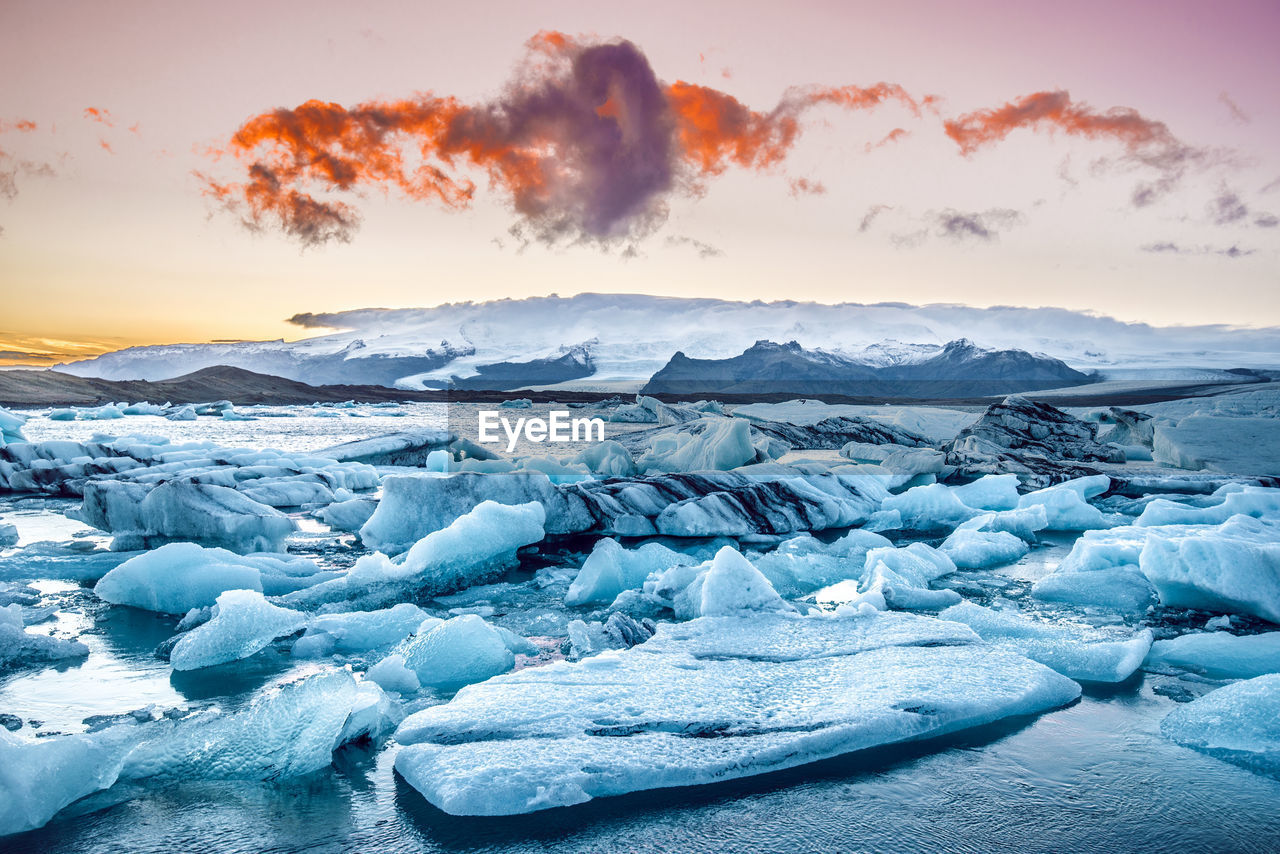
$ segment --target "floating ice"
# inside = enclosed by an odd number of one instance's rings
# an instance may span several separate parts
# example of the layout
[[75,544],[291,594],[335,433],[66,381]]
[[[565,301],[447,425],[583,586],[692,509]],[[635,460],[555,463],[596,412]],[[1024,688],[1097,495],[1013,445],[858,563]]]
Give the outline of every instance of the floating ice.
[[421,684],[415,672],[406,667],[404,655],[396,653],[389,655],[369,669],[366,673],[366,678],[376,683],[385,690],[403,694],[411,694],[420,690]]
[[27,442],[22,431],[22,426],[27,422],[27,417],[10,411],[0,406],[0,447],[10,443],[22,443]]
[[1048,515],[1044,506],[1039,503],[1019,509],[984,513],[961,524],[956,530],[970,530],[982,532],[1007,532],[1027,542],[1034,542],[1038,531],[1044,530],[1048,525]]
[[708,571],[701,579],[701,600],[698,612],[700,616],[726,616],[746,612],[762,612],[791,610],[790,606],[781,599],[768,580],[741,553],[729,546],[724,546],[714,557]]
[[1246,679],[1270,673],[1280,673],[1280,631],[1253,635],[1237,636],[1220,631],[1185,635],[1154,643],[1146,661],[1148,667],[1184,669],[1216,679]]
[[584,465],[594,474],[610,477],[631,477],[638,473],[638,468],[630,453],[618,442],[610,440],[589,445],[574,458],[575,463]]
[[1069,677],[1083,681],[1112,683],[1124,681],[1140,667],[1152,644],[1151,630],[1144,630],[1132,636],[1121,636],[1090,628],[1053,625],[1036,621],[1012,612],[987,609],[969,602],[963,602],[947,609],[939,615],[941,619],[957,621],[969,626],[988,642],[1014,650],[1046,665]]
[[1143,574],[1135,568],[1119,566],[1088,571],[1054,572],[1040,579],[1032,585],[1030,593],[1033,598],[1041,601],[1067,604],[1082,607],[1097,607],[1123,614],[1142,614],[1159,600],[1154,588]]
[[170,654],[170,662],[175,670],[184,671],[213,666],[248,657],[265,648],[274,640],[301,631],[307,624],[306,614],[269,604],[260,592],[249,590],[230,590],[217,597],[215,613],[212,619],[179,637]]
[[12,546],[17,544],[20,538],[18,530],[14,525],[7,523],[0,522],[0,548]]
[[345,601],[369,608],[402,600],[407,593],[440,594],[495,580],[516,562],[518,548],[543,540],[545,514],[541,504],[534,502],[514,506],[485,501],[441,530],[429,534],[420,540],[398,561],[378,552],[361,557],[346,574],[286,597],[286,601],[295,604],[315,604]]
[[1105,528],[1108,524],[1101,511],[1087,503],[1087,499],[1103,492],[1111,482],[1107,476],[1081,478],[1026,494],[1019,499],[1018,507],[1023,509],[1042,505],[1046,513],[1048,530],[1063,531],[1076,531]]
[[960,597],[954,590],[933,590],[928,586],[936,579],[955,572],[956,566],[946,554],[923,543],[916,542],[902,548],[878,548],[868,551],[865,558],[865,567],[860,588],[861,592],[879,594],[890,607],[909,610],[943,608],[961,601]]
[[640,588],[651,573],[664,571],[674,565],[697,563],[692,557],[672,550],[658,543],[648,543],[634,550],[623,549],[615,539],[603,538],[597,542],[568,589],[565,599],[566,604],[573,606],[610,603],[625,590]]
[[755,565],[781,595],[790,597],[797,596],[846,580],[861,578],[866,562],[866,554],[873,549],[892,548],[892,542],[885,537],[864,529],[855,529],[831,544],[825,544],[811,536],[803,535],[785,541],[772,551],[755,560]]
[[1175,424],[1163,423],[1155,425],[1153,458],[1157,461],[1192,470],[1210,470],[1239,475],[1275,475],[1280,472],[1280,419],[1272,417],[1228,417],[1198,414],[1183,418]]
[[900,494],[887,497],[882,504],[882,509],[888,511],[898,511],[901,516],[902,528],[908,530],[929,531],[953,528],[976,515],[978,511],[963,503],[952,488],[939,484],[931,484],[911,488]]
[[429,614],[411,603],[399,603],[387,609],[380,610],[318,615],[310,619],[305,635],[295,643],[292,651],[295,656],[323,657],[336,652],[348,653],[364,651],[391,646],[415,634]]
[[43,826],[62,808],[83,797],[114,785],[126,753],[133,745],[133,736],[122,727],[93,734],[66,735],[29,741],[0,727],[0,833],[4,836]]
[[1181,745],[1259,773],[1280,777],[1280,674],[1269,674],[1222,687],[1172,711],[1161,723],[1161,733]]
[[1023,540],[1006,531],[988,532],[969,529],[957,529],[939,546],[939,550],[948,556],[958,568],[967,569],[992,567],[1014,563],[1029,552],[1029,548]]
[[656,437],[649,449],[636,463],[641,471],[654,473],[673,472],[726,471],[758,460],[757,450],[753,444],[749,421],[735,418],[710,418],[695,422],[701,429],[694,432],[684,430]]
[[162,613],[183,614],[191,609],[213,605],[222,592],[230,590],[249,590],[279,595],[337,576],[336,572],[320,570],[313,562],[300,558],[270,554],[239,555],[224,549],[206,548],[190,543],[172,543],[129,559],[105,574],[94,588],[98,597],[113,604],[125,605]]
[[1218,490],[1213,497],[1221,496],[1220,500],[1205,506],[1192,505],[1159,498],[1150,501],[1133,524],[1139,527],[1148,527],[1174,525],[1214,525],[1223,523],[1236,514],[1260,518],[1271,517],[1280,518],[1280,489],[1246,486],[1237,491]]
[[0,672],[13,669],[37,667],[54,662],[86,657],[90,651],[88,647],[79,641],[62,639],[46,635],[27,632],[24,627],[22,605],[11,604],[0,608]]
[[463,689],[450,703],[422,710],[405,720],[396,734],[403,747],[396,760],[396,770],[438,808],[455,815],[495,815],[525,813],[640,790],[707,783],[771,772],[879,745],[915,740],[1055,708],[1079,696],[1077,684],[1019,655],[974,644],[968,629],[906,615],[876,614],[845,618],[807,618],[777,614],[702,619],[674,626],[664,625],[650,642],[586,659],[524,670]]
[[468,614],[440,622],[418,635],[400,650],[405,667],[414,673],[422,686],[450,689],[481,681],[509,670],[515,665],[514,655],[503,635],[479,616]]
[[981,477],[969,483],[952,487],[952,492],[966,506],[979,510],[1006,511],[1013,510],[1019,506],[1018,477],[1013,474],[993,474]]
[[319,518],[333,529],[348,532],[357,532],[365,524],[375,511],[377,504],[374,500],[363,498],[355,498],[334,503],[320,510],[318,514]]
[[1156,588],[1163,604],[1169,607],[1249,614],[1280,624],[1280,520],[1272,522],[1241,515],[1232,517],[1221,525],[1212,527],[1194,526],[1150,529],[1140,557],[1140,568]]

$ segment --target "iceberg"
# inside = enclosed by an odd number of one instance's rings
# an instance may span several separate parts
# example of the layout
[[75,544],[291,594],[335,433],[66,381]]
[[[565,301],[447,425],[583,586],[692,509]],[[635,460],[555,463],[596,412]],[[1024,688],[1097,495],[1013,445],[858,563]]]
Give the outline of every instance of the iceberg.
[[22,428],[27,420],[27,416],[12,412],[0,406],[0,447],[10,443],[26,443]]
[[875,548],[866,553],[864,571],[859,589],[862,594],[871,593],[881,595],[890,608],[911,610],[943,608],[959,602],[961,597],[953,590],[933,590],[928,586],[936,579],[955,572],[956,566],[946,554],[923,543],[916,542],[902,548]]
[[1076,680],[1092,682],[1114,683],[1126,680],[1141,666],[1152,644],[1152,632],[1148,629],[1127,637],[1083,627],[1053,625],[1033,620],[1013,612],[991,610],[966,601],[942,611],[939,618],[965,623],[986,641],[1018,652]]
[[883,511],[897,511],[901,518],[901,527],[906,530],[929,531],[954,528],[978,514],[977,510],[963,503],[953,489],[941,484],[931,484],[911,488],[900,494],[887,496],[882,505]]
[[697,563],[693,557],[672,550],[658,543],[648,543],[634,550],[624,549],[615,539],[603,538],[597,542],[569,587],[565,597],[566,604],[572,606],[610,603],[625,590],[640,588],[651,573],[660,572],[676,565]]
[[1249,614],[1280,624],[1280,521],[1271,522],[1241,515],[1232,517],[1220,525],[1208,527],[1195,526],[1147,529],[1147,538],[1140,555],[1140,569],[1157,589],[1162,605],[1175,608],[1188,608],[1234,614]]
[[991,532],[968,529],[958,529],[948,536],[939,547],[939,551],[947,555],[958,568],[965,569],[985,568],[1015,563],[1030,551],[1029,546],[1020,538],[1004,531]]
[[1280,673],[1280,631],[1238,636],[1220,631],[1184,635],[1169,640],[1155,641],[1146,660],[1147,668],[1179,668],[1216,679],[1247,679],[1271,673]]
[[1040,601],[1066,604],[1081,607],[1096,607],[1129,615],[1143,614],[1159,600],[1155,589],[1143,574],[1134,567],[1118,566],[1087,571],[1056,571],[1036,581],[1031,587],[1030,596]]
[[1153,460],[1189,470],[1208,470],[1240,475],[1275,475],[1280,472],[1280,419],[1272,417],[1231,417],[1196,413],[1173,423],[1158,423],[1154,428]]
[[389,608],[375,611],[363,611],[316,615],[309,620],[304,636],[295,643],[291,653],[296,656],[321,657],[338,652],[344,653],[361,652],[391,646],[413,636],[430,615],[412,603],[399,603]]
[[27,632],[24,627],[23,610],[20,604],[10,604],[0,608],[0,672],[21,668],[34,668],[55,662],[86,657],[91,650],[82,642]]
[[272,605],[260,593],[250,590],[230,590],[217,597],[212,619],[180,636],[170,652],[170,662],[175,671],[184,671],[213,666],[248,657],[264,649],[274,640],[301,631],[307,624],[306,614]]
[[1176,743],[1224,761],[1239,765],[1257,773],[1280,777],[1280,674],[1268,674],[1222,687],[1172,711],[1161,723],[1161,733]]
[[315,606],[323,603],[346,602],[349,607],[372,608],[400,601],[409,593],[436,595],[495,580],[516,563],[519,548],[543,540],[545,515],[542,505],[536,502],[512,506],[486,500],[442,530],[434,531],[421,539],[398,561],[380,552],[362,556],[346,574],[282,597],[286,603]]
[[1017,654],[982,646],[966,628],[934,620],[874,612],[845,618],[805,617],[778,613],[731,617],[705,617],[689,623],[661,626],[653,639],[632,648],[500,676],[462,689],[450,703],[425,709],[406,718],[395,735],[404,747],[396,758],[396,770],[433,805],[454,815],[504,815],[526,813],[641,790],[708,783],[762,774],[876,746],[928,738],[1014,716],[1036,714],[1070,702],[1080,693],[1076,683]]
[[468,614],[439,622],[416,636],[400,650],[404,666],[416,676],[420,685],[448,690],[488,679],[511,669],[515,663],[514,655],[502,633],[476,615]]

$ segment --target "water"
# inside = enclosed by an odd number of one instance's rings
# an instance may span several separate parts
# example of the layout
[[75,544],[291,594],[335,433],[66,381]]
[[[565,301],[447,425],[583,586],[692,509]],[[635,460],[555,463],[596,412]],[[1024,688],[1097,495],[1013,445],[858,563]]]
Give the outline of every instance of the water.
[[[881,748],[765,776],[709,786],[642,793],[529,816],[478,819],[450,817],[432,807],[392,771],[397,746],[343,748],[330,769],[282,784],[188,782],[113,788],[75,804],[43,829],[0,839],[0,852],[165,852],[195,849],[234,852],[387,851],[391,852],[702,851],[802,852],[813,851],[1280,851],[1280,782],[1179,747],[1159,735],[1159,722],[1177,704],[1152,689],[1174,683],[1199,696],[1215,684],[1141,674],[1123,685],[1091,691],[1067,709],[914,745]],[[87,588],[65,580],[33,581],[30,594],[56,611],[32,630],[82,638],[92,652],[83,662],[0,678],[0,711],[21,715],[26,732],[77,732],[138,708],[236,708],[264,685],[311,671],[327,663],[294,659],[283,641],[244,663],[177,675],[153,651],[173,633],[177,618],[103,606]],[[150,432],[233,445],[308,450],[382,431],[466,423],[457,408],[414,404],[400,417],[373,413],[355,428],[352,416],[175,423],[142,417],[110,422],[31,422],[29,438],[88,438],[94,432]],[[574,613],[561,605],[570,567],[582,560],[572,545],[541,552],[498,583],[422,604],[435,614],[474,608],[523,633],[558,638]],[[1017,564],[990,572],[961,572],[953,580],[978,602],[1009,598],[1027,609],[1026,588],[1062,560],[1073,538],[1052,537]],[[61,515],[74,501],[38,499],[0,500],[0,518],[17,523],[24,547],[41,540],[96,545],[105,539]],[[339,566],[355,558],[346,542],[312,521],[290,545]],[[511,416],[545,415],[542,408],[510,411]],[[1066,614],[1037,607],[1050,620]]]

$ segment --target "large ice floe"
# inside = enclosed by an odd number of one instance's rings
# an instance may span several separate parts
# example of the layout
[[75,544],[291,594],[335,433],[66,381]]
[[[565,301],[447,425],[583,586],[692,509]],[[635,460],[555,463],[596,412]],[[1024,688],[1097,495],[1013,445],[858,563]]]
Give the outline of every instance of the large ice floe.
[[1161,732],[1175,742],[1219,759],[1245,767],[1253,771],[1280,777],[1280,674],[1268,674],[1221,687],[1173,711],[1161,722]]
[[1183,635],[1172,639],[1155,641],[1145,663],[1149,669],[1170,669],[1185,670],[1214,679],[1245,679],[1272,673],[1280,673],[1280,630],[1250,635],[1234,635],[1224,630]]
[[194,713],[182,719],[117,725],[94,733],[59,735],[33,740],[0,728],[0,786],[7,796],[0,800],[0,836],[44,825],[62,808],[78,799],[121,782],[143,782],[151,780],[249,780],[278,781],[311,773],[331,764],[333,751],[344,743],[365,737],[378,737],[394,726],[400,714],[375,685],[359,682],[346,670],[327,670],[281,686],[266,688],[244,707],[228,714],[213,710]]
[[230,590],[218,596],[210,620],[179,636],[170,653],[170,662],[175,670],[191,670],[223,664],[250,656],[264,649],[274,640],[301,631],[307,624],[306,614],[271,604],[259,592],[248,590]]
[[932,619],[871,611],[844,617],[803,617],[781,613],[703,618],[679,625],[663,625],[652,640],[631,648],[502,676],[462,689],[450,703],[414,713],[401,724],[396,737],[405,746],[396,757],[396,770],[434,805],[453,815],[498,815],[524,813],[640,790],[715,782],[769,772],[871,747],[927,738],[1015,716],[1036,714],[1072,701],[1080,691],[1078,684],[1016,653],[985,646],[966,626]]

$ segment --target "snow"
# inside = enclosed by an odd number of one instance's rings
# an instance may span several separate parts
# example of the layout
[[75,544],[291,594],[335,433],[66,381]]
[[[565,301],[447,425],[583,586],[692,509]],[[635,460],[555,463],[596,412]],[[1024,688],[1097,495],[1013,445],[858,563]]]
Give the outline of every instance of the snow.
[[766,773],[875,746],[925,738],[1059,706],[1079,696],[1078,685],[1020,656],[974,644],[971,635],[936,621],[877,613],[846,618],[806,618],[781,614],[706,618],[677,626],[663,625],[651,642],[578,661],[527,669],[463,689],[449,704],[428,708],[408,717],[398,731],[397,771],[436,807],[456,815],[500,815],[524,813],[640,790],[708,783]]
[[1280,674],[1268,674],[1222,687],[1172,711],[1161,723],[1162,734],[1181,745],[1259,773],[1280,777]]
[[176,671],[193,670],[225,663],[248,657],[267,647],[274,640],[302,630],[307,624],[307,617],[300,612],[269,604],[260,592],[249,590],[228,590],[217,597],[213,619],[181,635],[171,651],[170,662]]
[[1235,417],[1211,415],[1191,415],[1174,424],[1160,423],[1155,426],[1153,460],[1186,469],[1215,471],[1243,475],[1275,475],[1280,472],[1280,417]]
[[1280,631],[1251,635],[1235,636],[1221,630],[1203,633],[1190,634],[1154,643],[1146,661],[1147,668],[1178,668],[1216,679],[1247,679],[1270,673],[1280,673]]
[[948,556],[958,568],[965,569],[984,568],[1015,563],[1030,551],[1029,546],[1021,539],[1008,532],[987,532],[968,529],[957,529],[939,546],[939,550]]
[[695,559],[656,543],[649,543],[632,550],[624,549],[615,539],[603,538],[598,540],[569,587],[565,597],[565,604],[573,606],[610,603],[625,590],[640,588],[651,573],[663,571],[674,565],[695,563]]
[[466,614],[441,622],[414,637],[400,652],[405,667],[415,675],[422,686],[448,690],[484,680],[509,670],[514,666],[515,658],[503,635],[477,615]]
[[1053,668],[1064,675],[1081,681],[1115,683],[1128,679],[1142,664],[1152,644],[1152,634],[1149,628],[1129,637],[1083,627],[1050,624],[1033,620],[1015,612],[991,610],[969,602],[963,602],[947,609],[939,615],[941,619],[957,621],[969,626],[986,641],[1013,650]]

